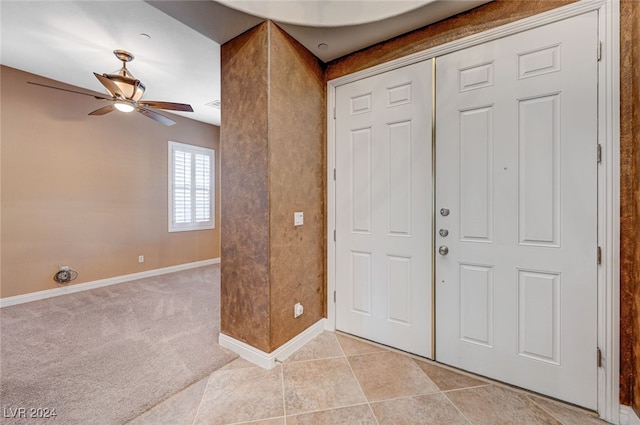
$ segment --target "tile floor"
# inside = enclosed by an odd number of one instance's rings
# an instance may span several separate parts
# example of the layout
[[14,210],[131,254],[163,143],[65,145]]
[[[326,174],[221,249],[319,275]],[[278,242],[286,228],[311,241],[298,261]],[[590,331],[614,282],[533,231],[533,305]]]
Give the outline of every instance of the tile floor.
[[551,424],[578,425],[606,424],[587,412],[533,395],[388,350],[344,335],[324,332],[272,370],[265,370],[239,358],[130,422],[135,425],[215,425],[242,424],[265,425],[356,425],[392,425],[415,424],[446,425]]

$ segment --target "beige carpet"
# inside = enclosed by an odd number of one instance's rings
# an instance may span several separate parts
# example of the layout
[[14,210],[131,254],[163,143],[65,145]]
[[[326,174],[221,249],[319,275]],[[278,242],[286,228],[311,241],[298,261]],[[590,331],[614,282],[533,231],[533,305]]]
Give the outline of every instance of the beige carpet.
[[[0,309],[0,422],[6,424],[52,423],[65,424],[122,424],[235,359],[237,355],[217,345],[219,329],[219,266],[209,266]],[[57,415],[54,420],[11,418],[20,408],[24,408],[28,417],[31,409],[54,409]]]

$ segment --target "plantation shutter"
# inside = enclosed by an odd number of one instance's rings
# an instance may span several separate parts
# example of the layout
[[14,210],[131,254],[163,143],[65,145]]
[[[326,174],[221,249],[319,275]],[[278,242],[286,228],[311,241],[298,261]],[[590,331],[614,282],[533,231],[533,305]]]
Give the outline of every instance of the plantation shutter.
[[210,149],[174,142],[169,142],[169,232],[178,231],[206,229],[214,228],[213,181],[213,176],[215,152]]
[[210,211],[211,201],[210,196],[211,190],[210,183],[211,179],[210,172],[210,159],[209,155],[195,154],[195,218],[196,222],[208,222],[211,218],[211,209]]
[[191,153],[182,151],[176,149],[174,152],[174,183],[173,187],[174,199],[173,205],[174,211],[174,220],[176,224],[191,223],[192,218],[191,209]]

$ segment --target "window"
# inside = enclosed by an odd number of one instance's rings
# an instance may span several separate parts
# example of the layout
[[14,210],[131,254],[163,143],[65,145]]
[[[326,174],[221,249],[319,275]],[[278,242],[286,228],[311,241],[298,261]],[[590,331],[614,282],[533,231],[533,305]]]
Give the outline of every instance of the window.
[[215,151],[211,149],[169,141],[168,149],[169,167],[169,232],[211,229],[215,228],[214,205],[214,175]]

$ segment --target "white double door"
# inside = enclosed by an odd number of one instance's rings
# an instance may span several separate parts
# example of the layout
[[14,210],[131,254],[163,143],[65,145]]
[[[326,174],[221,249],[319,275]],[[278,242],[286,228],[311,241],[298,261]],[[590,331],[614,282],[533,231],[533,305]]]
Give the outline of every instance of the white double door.
[[[336,329],[427,357],[431,357],[432,330],[435,330],[435,360],[593,409],[597,406],[597,14],[593,12],[436,58],[435,129],[435,171],[431,154],[431,61],[413,65],[337,88],[336,151]],[[401,116],[392,114],[391,99],[402,99],[403,106],[421,103],[415,111]],[[432,323],[432,281],[435,292],[435,323]],[[404,86],[404,98],[396,88]]]

